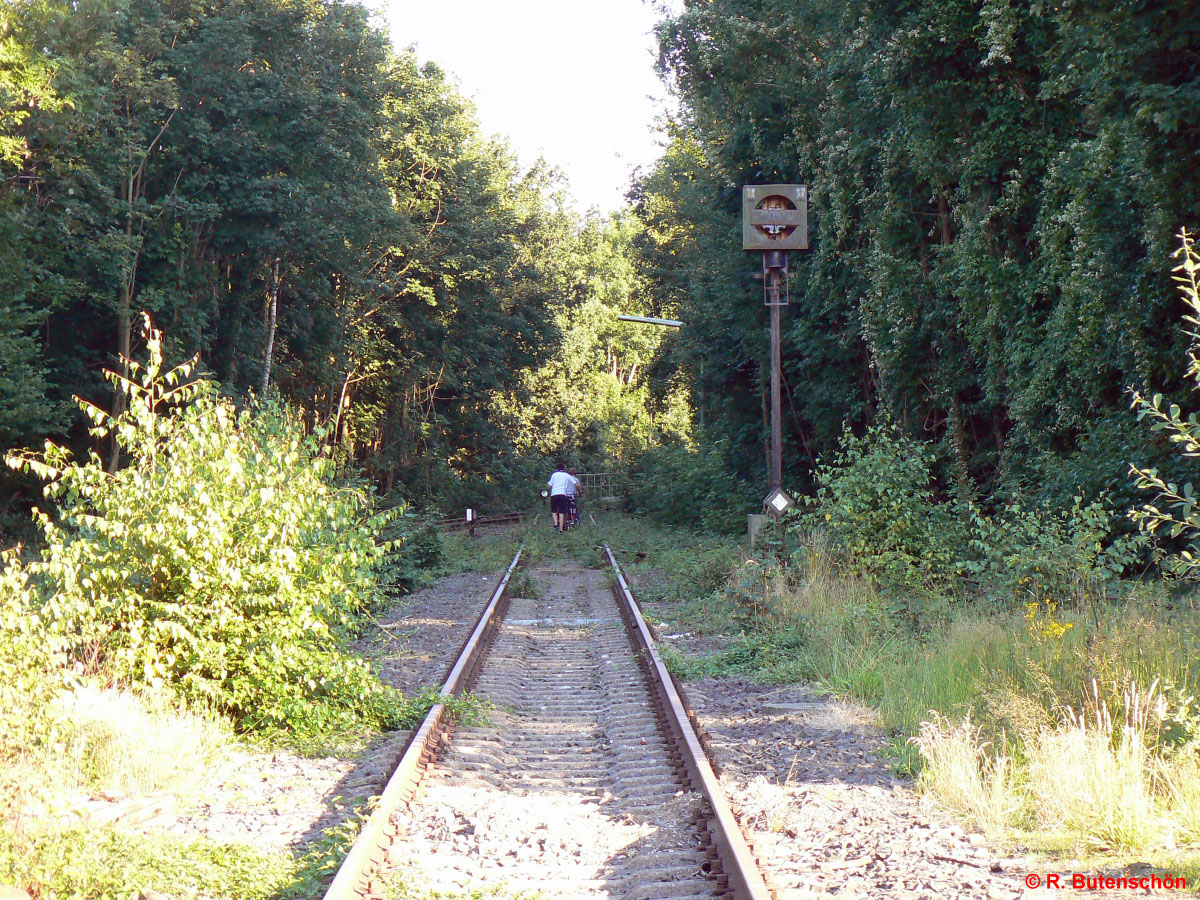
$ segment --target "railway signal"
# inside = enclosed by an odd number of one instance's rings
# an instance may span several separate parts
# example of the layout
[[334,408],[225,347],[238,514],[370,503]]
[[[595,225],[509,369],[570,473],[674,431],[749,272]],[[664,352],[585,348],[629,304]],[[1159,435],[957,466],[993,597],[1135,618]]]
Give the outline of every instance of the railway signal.
[[781,384],[781,307],[788,304],[788,250],[808,250],[807,213],[807,186],[798,184],[743,185],[743,250],[761,252],[764,287],[764,302],[770,309],[771,402],[770,415],[770,491],[764,499],[764,507],[771,515],[780,516],[794,503],[782,488]]

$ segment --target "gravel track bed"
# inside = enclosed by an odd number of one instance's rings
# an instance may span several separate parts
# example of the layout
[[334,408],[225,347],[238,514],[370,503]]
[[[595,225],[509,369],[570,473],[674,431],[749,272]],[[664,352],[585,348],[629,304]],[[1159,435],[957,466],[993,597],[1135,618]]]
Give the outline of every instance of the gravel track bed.
[[[599,675],[628,676],[602,639],[600,621],[617,618],[599,572],[560,565],[537,570],[545,601],[515,600],[509,617],[515,643],[505,664],[523,672],[522,688],[477,686],[499,704],[490,729],[459,730],[454,744],[475,770],[430,783],[445,801],[427,802],[410,824],[414,839],[407,862],[444,871],[446,886],[523,884],[548,896],[640,896],[627,888],[656,870],[636,868],[651,857],[665,864],[679,852],[694,866],[693,847],[672,808],[692,809],[690,797],[659,794],[660,815],[619,805],[664,783],[656,772],[644,782],[615,772],[646,773],[642,753],[656,736],[619,728],[628,689]],[[1023,889],[1025,872],[1073,871],[1069,861],[1052,866],[1005,854],[917,797],[909,783],[894,778],[881,752],[886,742],[867,711],[816,695],[802,686],[777,687],[734,679],[707,679],[684,686],[703,727],[709,732],[726,789],[783,900],[964,897],[975,900],[1061,897],[1065,891]],[[214,774],[199,803],[129,825],[264,847],[301,848],[381,789],[408,734],[388,735],[354,758],[312,758],[239,749]],[[408,597],[359,643],[389,681],[408,693],[439,684],[492,592],[497,574],[450,575]],[[522,729],[539,741],[540,755],[521,760],[510,749],[505,736]],[[607,711],[589,722],[572,703],[599,684]],[[684,652],[709,652],[722,641],[683,632],[666,641]],[[554,641],[590,650],[580,669],[550,653]],[[106,797],[90,800],[91,814],[107,820],[108,808],[138,800]],[[577,594],[581,576],[591,580],[583,593],[604,597],[601,612]],[[1128,891],[1070,891],[1075,897],[1132,897]],[[550,714],[558,676],[568,695]],[[544,678],[531,667],[538,659],[554,662]],[[673,618],[672,606],[655,607],[657,617]],[[601,738],[610,720],[615,727],[607,741]]]
[[[345,820],[356,807],[381,791],[409,737],[408,730],[385,734],[354,757],[307,758],[290,752],[260,753],[238,748],[213,775],[202,802],[187,810],[156,818],[145,826],[165,829],[185,837],[204,837],[223,843],[250,843],[261,847],[298,848],[322,836],[326,828]],[[409,693],[439,686],[497,583],[498,575],[474,573],[442,577],[432,586],[409,595],[358,642],[358,649],[376,663],[384,680]]]
[[408,694],[430,687],[439,687],[498,583],[499,577],[496,573],[468,573],[441,577],[434,586],[411,594],[389,615],[380,621],[380,628],[362,641],[359,648],[364,654],[375,658],[383,680]]
[[[682,786],[668,760],[668,748],[652,717],[650,698],[602,572],[562,563],[530,570],[543,599],[515,598],[473,691],[497,705],[487,726],[456,729],[447,752],[427,774],[415,803],[395,816],[402,838],[391,848],[384,877],[430,893],[488,889],[510,892],[533,891],[546,898],[620,897],[635,900],[714,897],[718,886],[708,871],[696,824],[704,805],[700,797]],[[409,886],[379,897],[414,896]]]
[[[930,900],[953,897],[974,900],[1042,900],[1067,895],[1084,898],[1130,898],[1148,895],[1148,891],[1026,888],[1025,874],[1089,872],[1071,859],[1049,863],[1011,854],[979,834],[966,832],[945,812],[917,795],[910,782],[894,778],[882,753],[887,742],[869,710],[815,695],[803,686],[762,685],[736,678],[707,678],[684,686],[689,699],[709,737],[722,771],[721,780],[765,867],[778,886],[778,900],[813,900],[831,898]],[[1130,874],[1124,867],[1101,875],[1149,874],[1150,869],[1135,866]],[[1184,896],[1177,891],[1158,891],[1161,896]]]
[[880,753],[885,743],[866,711],[809,694],[802,688],[753,684],[744,680],[708,678],[685,687],[702,727],[710,734],[724,785],[761,860],[778,887],[778,900],[814,900],[818,898],[969,898],[973,900],[1011,900],[1024,894],[1024,863],[992,850],[982,838],[944,821],[915,795],[909,785],[893,777]]

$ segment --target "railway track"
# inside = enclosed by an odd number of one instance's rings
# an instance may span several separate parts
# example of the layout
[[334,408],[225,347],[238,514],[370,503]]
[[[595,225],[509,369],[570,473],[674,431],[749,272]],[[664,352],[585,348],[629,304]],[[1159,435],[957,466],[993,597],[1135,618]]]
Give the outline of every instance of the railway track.
[[465,531],[469,531],[473,533],[475,529],[493,529],[504,526],[521,525],[528,516],[522,512],[514,511],[483,516],[479,516],[473,519],[457,518],[441,520],[433,523],[435,527],[451,533]]
[[762,900],[771,896],[715,777],[682,698],[654,648],[653,639],[613,554],[606,548],[610,572],[562,564],[535,570],[539,599],[507,596],[521,553],[514,557],[442,687],[445,695],[469,690],[495,704],[486,726],[452,726],[444,704],[436,705],[414,736],[366,825],[325,896],[325,900],[377,900],[495,888],[506,893],[535,892],[541,897],[665,900],[722,897]]

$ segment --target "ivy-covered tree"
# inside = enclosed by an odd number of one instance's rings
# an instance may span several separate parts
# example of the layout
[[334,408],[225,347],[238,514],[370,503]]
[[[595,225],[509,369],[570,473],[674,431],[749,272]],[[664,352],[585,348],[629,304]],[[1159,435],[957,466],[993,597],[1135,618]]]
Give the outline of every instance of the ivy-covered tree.
[[[686,237],[643,246],[643,265],[665,296],[680,298],[680,318],[705,323],[700,337],[679,347],[674,365],[697,374],[702,359],[739,401],[708,422],[742,448],[740,468],[761,465],[764,337],[754,266],[737,242],[738,188],[745,183],[801,181],[810,184],[810,253],[797,257],[784,339],[785,451],[793,480],[802,484],[816,456],[832,451],[844,420],[861,429],[882,408],[911,436],[936,442],[943,489],[982,500],[1020,495],[1056,500],[1107,489],[1121,504],[1133,502],[1124,469],[1140,439],[1122,408],[1126,385],[1170,384],[1179,341],[1166,339],[1174,299],[1164,273],[1174,231],[1200,210],[1196,123],[1200,121],[1200,26],[1185,0],[1010,4],[1004,0],[766,3],[761,0],[687,1],[659,27],[660,68],[683,102],[679,122],[664,161],[635,188],[634,201],[651,228]],[[697,402],[716,388],[707,377],[695,380]]]

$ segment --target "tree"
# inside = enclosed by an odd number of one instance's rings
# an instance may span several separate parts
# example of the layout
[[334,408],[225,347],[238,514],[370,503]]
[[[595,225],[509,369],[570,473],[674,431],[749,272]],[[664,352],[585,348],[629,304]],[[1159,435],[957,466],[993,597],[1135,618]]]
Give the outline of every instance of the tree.
[[[196,0],[49,0],[8,9],[3,128],[5,185],[0,210],[9,211],[14,242],[23,241],[28,268],[0,260],[35,319],[11,318],[15,332],[31,339],[30,323],[43,324],[41,355],[56,408],[74,393],[120,413],[121,394],[107,402],[101,372],[127,358],[130,315],[144,309],[168,326],[174,353],[196,354],[232,394],[278,392],[303,409],[309,426],[331,425],[328,440],[362,461],[390,488],[401,477],[426,494],[445,477],[484,475],[492,460],[512,454],[512,440],[491,424],[491,401],[551,352],[555,332],[546,311],[558,258],[552,251],[574,227],[557,199],[558,177],[541,166],[522,173],[505,145],[482,138],[470,107],[435,66],[419,67],[411,54],[395,54],[362,7],[325,0],[200,1]],[[30,71],[45,85],[30,108]],[[28,381],[36,386],[37,352],[13,351],[32,360]],[[75,445],[87,443],[76,422]]]
[[941,489],[993,501],[1020,494],[1063,503],[1078,491],[1109,490],[1128,503],[1123,463],[1136,437],[1121,409],[1124,384],[1169,381],[1175,344],[1159,340],[1172,300],[1160,273],[1174,231],[1200,204],[1195,147],[1200,98],[1200,36],[1184,2],[1107,0],[1098,5],[985,2],[817,2],[782,8],[755,0],[688,2],[660,25],[660,68],[683,102],[674,147],[638,188],[647,222],[688,221],[687,253],[645,245],[642,264],[682,303],[680,317],[704,322],[707,347],[683,347],[675,365],[691,368],[715,358],[741,394],[727,417],[706,418],[750,460],[763,432],[752,388],[761,367],[748,266],[736,244],[736,190],[743,182],[800,181],[809,183],[812,253],[798,264],[784,349],[790,478],[802,482],[815,457],[834,449],[844,419],[861,430],[882,408],[911,436],[936,441]]

